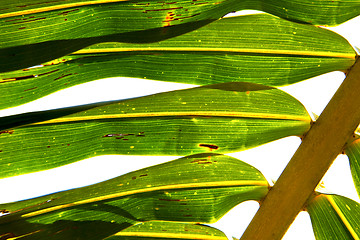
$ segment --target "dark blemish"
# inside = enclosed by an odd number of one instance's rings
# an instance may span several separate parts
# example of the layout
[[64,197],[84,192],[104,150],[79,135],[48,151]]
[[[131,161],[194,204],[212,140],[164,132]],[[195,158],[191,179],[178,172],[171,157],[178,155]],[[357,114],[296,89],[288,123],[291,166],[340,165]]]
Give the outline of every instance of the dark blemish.
[[158,199],[159,201],[163,201],[176,202],[181,202],[186,200],[176,199]]
[[2,150],[0,150],[0,153],[4,151]]
[[34,75],[26,75],[28,76],[24,76],[12,78],[5,78],[2,80],[8,80],[4,82],[7,82],[12,81],[23,80],[33,78],[36,76]]
[[18,30],[26,29],[26,27],[21,27],[17,29],[20,29]]
[[182,7],[177,7],[175,8],[171,8],[159,9],[155,9],[145,10],[144,13],[155,11],[164,11],[175,10],[184,8]]
[[63,75],[54,79],[54,81],[58,80],[65,77],[72,75],[72,73],[64,75]]
[[172,2],[168,3],[164,3],[169,5],[172,4],[176,4],[178,2]]
[[80,9],[74,9],[72,10],[64,11],[64,12],[57,14],[60,15],[66,15],[71,12],[77,11]]
[[185,202],[181,203],[179,204],[181,205],[187,205],[187,203],[183,203]]
[[212,150],[217,150],[219,147],[215,145],[209,144],[199,144],[200,147],[206,147]]
[[140,177],[145,177],[149,175],[147,174],[143,174],[143,175],[138,176]]
[[[121,139],[126,141],[130,139],[127,139],[123,138],[124,139]],[[117,137],[117,139],[118,139],[118,138]]]
[[50,148],[50,146],[47,146],[47,148]]
[[185,217],[192,217],[192,215],[182,215]]
[[67,19],[64,19],[64,21],[67,21]]
[[208,160],[211,160],[209,159],[197,159],[192,161],[191,162],[191,163],[206,164],[212,164],[212,162]]
[[[59,69],[55,69],[55,70],[48,72],[39,74],[36,76],[40,76],[49,74],[53,73],[57,71],[59,71]],[[53,65],[52,63],[51,65]]]
[[7,211],[9,210],[4,209],[0,210],[0,213],[3,214],[9,214],[11,212]]
[[133,175],[132,180],[136,180],[136,178],[138,177],[134,176]]
[[3,134],[8,133],[9,134],[13,134],[14,132],[14,130],[6,130],[4,131],[0,131],[0,135]]
[[35,19],[19,22],[16,22],[12,24],[16,24],[27,23],[32,22],[40,20],[42,20],[46,19],[46,17],[43,17]]
[[38,88],[39,87],[35,87],[28,89],[24,90],[24,93],[26,91],[30,91]]
[[70,144],[67,144],[67,146],[70,146]]

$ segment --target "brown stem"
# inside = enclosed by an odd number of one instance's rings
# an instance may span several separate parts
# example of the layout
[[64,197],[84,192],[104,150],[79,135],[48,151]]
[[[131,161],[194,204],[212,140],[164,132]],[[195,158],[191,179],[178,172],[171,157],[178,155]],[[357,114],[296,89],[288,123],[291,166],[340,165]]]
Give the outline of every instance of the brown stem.
[[277,240],[281,239],[297,215],[303,208],[306,201],[312,193],[334,160],[342,150],[346,142],[353,134],[360,121],[360,60],[358,59],[354,66],[351,68],[346,78],[320,116],[304,138],[302,143],[273,187],[262,203],[258,211],[241,238],[241,240]]

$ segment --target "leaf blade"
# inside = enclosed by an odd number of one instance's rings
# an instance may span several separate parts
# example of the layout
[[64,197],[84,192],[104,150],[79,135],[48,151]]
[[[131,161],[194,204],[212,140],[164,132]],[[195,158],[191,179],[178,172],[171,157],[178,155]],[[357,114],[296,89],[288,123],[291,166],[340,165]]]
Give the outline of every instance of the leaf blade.
[[352,141],[348,143],[344,149],[344,152],[348,157],[350,164],[351,176],[352,174],[353,181],[355,185],[355,189],[360,197],[360,161],[359,163],[360,157],[360,148],[359,139],[357,135],[353,135],[356,136],[352,140]]
[[115,239],[127,239],[129,240],[134,239],[138,239],[142,237],[146,237],[146,239],[183,239],[192,240],[196,239],[207,240],[228,240],[224,233],[217,229],[202,225],[196,225],[180,223],[172,222],[145,222],[145,223],[133,226],[122,231],[106,239],[114,240]]
[[[144,221],[155,220],[195,222],[212,222],[217,220],[238,203],[248,200],[258,200],[265,196],[268,190],[268,183],[262,174],[255,168],[247,164],[229,156],[213,154],[201,154],[186,157],[162,164],[132,172],[107,181],[81,188],[60,192],[37,198],[0,205],[2,210],[8,213],[0,218],[0,235],[6,234],[13,229],[20,231],[39,233],[39,229],[47,229],[53,231],[60,229],[75,223],[101,221],[109,233],[108,223],[118,224],[124,228],[123,223],[132,224]],[[89,239],[99,239],[90,232],[101,231],[101,227],[88,230]],[[149,184],[158,188],[148,191]],[[233,184],[222,184],[225,182],[233,182]],[[42,234],[46,234],[46,230],[42,230]],[[71,232],[68,226],[68,230],[63,233]],[[220,184],[213,185],[214,181]],[[175,185],[180,187],[173,189]]]
[[[95,43],[110,41],[130,42],[149,41],[158,41],[193,30],[220,18],[233,10],[252,9],[263,10],[282,17],[302,22],[310,22],[314,24],[329,25],[341,23],[359,14],[359,1],[340,0],[331,2],[327,1],[299,1],[295,3],[286,1],[236,1],[232,0],[222,1],[215,0],[204,2],[200,1],[196,3],[183,0],[179,1],[152,2],[112,1],[69,1],[65,6],[60,2],[46,2],[35,0],[30,0],[21,5],[17,3],[5,2],[0,15],[0,26],[1,72],[13,70],[20,68],[33,66],[67,54]],[[82,28],[76,28],[80,21]],[[176,26],[176,28],[169,28],[169,26]],[[17,68],[13,67],[16,61]],[[51,48],[51,56],[48,55]]]
[[185,155],[204,152],[215,152],[219,153],[239,151],[253,147],[291,135],[303,135],[309,128],[311,120],[304,107],[295,99],[281,90],[260,85],[245,83],[224,83],[152,95],[140,98],[89,105],[70,108],[4,117],[0,119],[0,124],[3,130],[0,134],[2,177],[5,177],[48,169],[98,155],[111,154],[159,155]]
[[339,70],[344,71],[353,65],[355,58],[355,51],[345,39],[330,31],[312,26],[293,23],[265,14],[244,16],[222,19],[190,33],[176,37],[160,42],[147,44],[123,43],[106,43],[94,45],[76,52],[70,55],[43,64],[39,67],[4,73],[0,73],[0,86],[3,93],[0,97],[0,108],[4,108],[19,105],[67,87],[102,78],[119,76],[151,79],[201,85],[232,81],[250,82],[273,86],[281,86],[290,84],[331,71]]
[[358,219],[360,215],[360,207],[359,203],[345,197],[337,195],[324,194],[320,194],[314,197],[308,204],[307,208],[311,218],[314,230],[315,236],[317,240],[330,239],[360,239],[360,229],[358,223]]

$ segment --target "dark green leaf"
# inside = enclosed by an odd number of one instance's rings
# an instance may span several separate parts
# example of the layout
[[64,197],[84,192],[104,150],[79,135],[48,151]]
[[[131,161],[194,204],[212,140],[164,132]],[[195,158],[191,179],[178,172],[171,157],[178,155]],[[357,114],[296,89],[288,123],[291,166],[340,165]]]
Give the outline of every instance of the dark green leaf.
[[246,9],[253,9],[265,11],[279,16],[301,22],[305,22],[317,25],[333,25],[338,24],[358,15],[360,11],[360,0],[337,0],[333,1],[315,0],[290,1],[282,0],[255,0],[249,1],[227,0],[198,0],[190,1],[186,0],[172,1],[168,0],[160,1],[95,0],[91,1],[80,0],[56,1],[34,0],[19,1],[1,0],[0,19],[0,72],[8,71],[36,65],[65,55],[92,44],[109,41],[130,42],[148,42],[161,40],[193,30],[210,22],[218,19],[230,12]]
[[310,127],[310,117],[301,103],[291,96],[281,90],[261,85],[246,83],[224,83],[189,89],[157,94],[139,98],[48,111],[23,114],[0,118],[0,150],[2,178],[56,167],[98,155],[111,154],[156,155],[176,155],[181,156],[203,152],[211,152],[224,153],[240,151],[291,135],[303,135]]
[[348,69],[354,63],[356,54],[352,47],[345,39],[333,32],[313,26],[294,23],[265,14],[252,15],[228,18],[222,19],[190,33],[163,41],[149,44],[107,43],[100,44],[78,51],[73,54],[42,64],[41,67],[19,70],[0,74],[0,109],[14,106],[31,101],[64,88],[102,78],[120,76],[153,79],[158,80],[202,85],[233,81],[250,82],[273,86],[280,86],[290,84],[331,71]]
[[195,155],[129,173],[125,175],[103,182],[85,187],[52,194],[37,198],[0,205],[3,215],[0,219],[0,236],[7,236],[18,237],[28,234],[37,239],[82,239],[100,239],[112,235],[128,226],[139,222],[153,220],[192,222],[215,222],[233,207],[246,200],[260,200],[267,194],[269,186],[263,175],[255,168],[237,159],[228,156],[208,153]]

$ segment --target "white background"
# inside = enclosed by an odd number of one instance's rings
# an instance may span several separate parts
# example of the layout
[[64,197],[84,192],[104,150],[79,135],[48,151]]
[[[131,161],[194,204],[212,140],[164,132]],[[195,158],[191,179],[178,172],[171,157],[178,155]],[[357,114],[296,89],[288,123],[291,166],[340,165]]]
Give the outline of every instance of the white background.
[[[0,180],[0,203],[35,197],[53,192],[91,184],[111,178],[137,169],[171,160],[178,157],[160,157],[116,156],[97,157],[52,170],[10,178]],[[137,79],[112,78],[95,81],[63,90],[51,95],[27,104],[14,108],[0,111],[0,116],[9,115],[24,112],[57,108],[94,102],[134,97],[172,90],[187,88],[194,86],[181,84]],[[271,181],[275,181],[301,142],[297,137],[290,137],[246,151],[230,155],[247,162],[256,167]],[[319,115],[326,105],[344,78],[344,74],[339,72],[333,72],[286,87],[282,88],[302,102],[309,111]],[[339,156],[323,179],[323,184],[328,191],[360,201],[355,191],[351,178],[347,156]],[[238,238],[245,229],[258,207],[257,202],[246,202],[236,207],[219,221],[212,225],[224,231],[230,237],[234,236]],[[283,239],[288,240],[300,239],[305,240],[314,240],[310,219],[306,213],[302,211]],[[354,46],[360,46],[360,16],[335,28],[330,28],[346,38]]]

